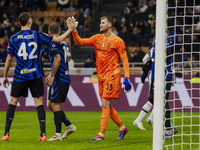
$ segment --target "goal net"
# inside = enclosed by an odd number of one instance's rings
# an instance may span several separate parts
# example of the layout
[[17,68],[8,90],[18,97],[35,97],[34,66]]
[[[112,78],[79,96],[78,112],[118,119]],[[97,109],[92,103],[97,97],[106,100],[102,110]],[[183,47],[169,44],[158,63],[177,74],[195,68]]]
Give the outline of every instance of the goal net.
[[[166,31],[170,39],[171,43],[170,47],[172,51],[171,55],[167,55],[166,58],[171,57],[174,59],[172,64],[173,68],[173,77],[172,81],[164,81],[164,85],[171,82],[171,91],[167,91],[165,87],[163,93],[170,92],[169,98],[164,100],[164,105],[168,101],[170,108],[170,120],[172,124],[172,128],[176,128],[178,131],[178,133],[172,131],[172,138],[166,139],[165,134],[167,130],[165,126],[165,121],[168,119],[164,116],[163,129],[163,150],[200,150],[200,79],[199,75],[200,71],[200,4],[199,0],[168,0],[166,6]],[[182,74],[182,78],[177,77],[178,73]],[[164,113],[168,111],[164,106]],[[167,35],[166,38],[167,41]]]

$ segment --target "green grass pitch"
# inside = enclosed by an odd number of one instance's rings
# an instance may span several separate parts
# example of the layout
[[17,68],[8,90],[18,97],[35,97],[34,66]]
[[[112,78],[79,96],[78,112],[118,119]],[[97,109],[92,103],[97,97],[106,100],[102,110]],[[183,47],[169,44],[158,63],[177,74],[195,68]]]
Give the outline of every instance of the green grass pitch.
[[[73,124],[77,127],[77,131],[72,134],[68,137],[62,141],[48,141],[42,142],[37,140],[39,137],[40,132],[39,127],[39,123],[36,112],[17,112],[16,110],[14,119],[11,128],[10,134],[9,141],[0,141],[0,150],[6,149],[15,150],[95,150],[99,149],[108,150],[132,150],[130,149],[139,150],[152,150],[152,137],[153,129],[146,123],[144,123],[144,127],[148,130],[144,131],[141,131],[132,125],[133,121],[139,113],[127,112],[119,112],[119,115],[122,121],[129,130],[129,131],[123,140],[117,140],[119,129],[117,125],[110,119],[106,130],[105,137],[104,141],[90,141],[90,137],[91,138],[95,137],[98,133],[100,129],[100,124],[101,112],[65,112],[67,116]],[[46,130],[47,138],[51,138],[55,133],[55,129],[52,112],[46,112]],[[5,118],[6,112],[0,112],[0,138],[4,135]],[[62,134],[64,131],[64,124],[62,127]]]
[[[9,141],[0,141],[0,150],[57,150],[99,150],[97,149],[106,150],[152,150],[153,132],[153,128],[143,121],[143,126],[148,130],[142,131],[132,125],[134,119],[136,119],[139,113],[137,112],[119,112],[119,115],[122,121],[129,130],[128,134],[127,134],[123,140],[117,140],[119,130],[116,124],[110,119],[107,128],[105,135],[105,139],[102,141],[90,141],[90,138],[92,138],[98,134],[100,128],[100,124],[101,112],[65,112],[68,117],[73,124],[77,127],[77,131],[72,134],[68,137],[62,141],[46,141],[42,142],[37,140],[39,137],[40,132],[39,127],[39,123],[36,112],[20,112],[16,111],[14,120],[12,124],[10,134]],[[47,138],[51,138],[55,133],[55,129],[52,112],[46,112],[46,128]],[[0,112],[0,139],[4,133],[6,112]],[[175,142],[180,142],[180,136],[174,138]],[[172,144],[172,139],[168,139],[165,144]],[[199,148],[197,144],[190,148],[195,150]],[[191,131],[195,132],[199,132],[199,128],[195,128]],[[185,144],[184,149],[188,150],[189,146]],[[175,150],[181,150],[181,147],[176,146]],[[180,125],[181,121],[177,120],[176,124]],[[190,120],[186,120],[185,124],[190,123]],[[199,137],[197,140],[197,136],[195,136],[194,140],[199,141]],[[63,124],[62,129],[62,134],[65,128]],[[178,135],[182,132],[178,127],[179,131]],[[199,118],[195,118],[198,122]],[[169,147],[169,150],[174,149]],[[187,139],[184,140],[188,141]]]

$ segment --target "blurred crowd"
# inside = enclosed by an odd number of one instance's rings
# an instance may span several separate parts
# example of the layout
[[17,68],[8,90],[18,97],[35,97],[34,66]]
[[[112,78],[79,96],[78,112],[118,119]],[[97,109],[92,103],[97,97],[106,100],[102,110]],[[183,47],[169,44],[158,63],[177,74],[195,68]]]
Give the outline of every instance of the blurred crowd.
[[[171,37],[171,43],[172,43],[175,55],[175,62],[181,63],[189,61],[191,61],[193,67],[199,67],[199,62],[198,64],[200,54],[199,52],[200,46],[199,42],[200,38],[200,1],[196,0],[192,1],[178,0],[177,1],[171,0],[168,7],[169,7],[168,12],[168,33]],[[185,67],[191,67],[191,64],[185,63]],[[182,65],[178,65],[176,66],[180,66]]]
[[[2,42],[0,44],[0,62],[5,62],[6,57],[7,55],[6,50],[11,36],[20,31],[21,28],[17,18],[21,12],[40,11],[46,11],[48,0],[0,0],[0,38]],[[79,25],[77,29],[79,31],[81,38],[84,34],[85,20],[86,20],[88,16],[92,14],[91,12],[93,11],[97,11],[99,5],[98,4],[99,0],[50,0],[56,2],[57,2],[57,11],[75,11],[77,12],[75,17],[76,17],[79,22]],[[34,16],[33,18],[32,16],[33,22],[31,30],[32,29],[38,31],[42,31],[46,33],[48,33],[48,25],[43,17],[39,18],[38,22],[36,24]],[[56,23],[60,25],[61,31],[63,32],[67,30],[66,19],[68,18],[64,18],[63,22],[59,17],[56,19]],[[43,54],[44,60],[48,60],[48,54],[47,50],[48,48],[44,46],[44,50]]]
[[[167,23],[168,28],[167,32],[170,38],[172,49],[175,54],[174,62],[193,61],[194,66],[199,66],[199,52],[200,46],[199,48],[200,30],[200,1],[196,0],[189,1],[181,0],[169,0],[168,3],[168,25]],[[134,46],[136,51],[128,51],[129,62],[142,62],[140,57],[144,55],[141,51],[141,46],[146,46],[150,48],[152,44],[152,41],[155,35],[155,30],[151,28],[148,22],[149,18],[153,15],[155,15],[156,5],[156,0],[127,0],[126,6],[122,8],[121,17],[119,18],[115,16],[113,18],[114,25],[113,32],[122,38],[125,42],[127,46]]]
[[[114,24],[112,28],[113,32],[123,39],[127,47],[135,47],[135,51],[127,51],[129,60],[129,62],[142,62],[142,59],[145,54],[141,47],[151,47],[153,39],[155,35],[155,29],[151,29],[150,25],[148,21],[151,16],[155,14],[156,8],[156,0],[126,0],[118,15],[112,16]],[[172,49],[176,52],[175,59],[176,62],[189,61],[187,60],[199,61],[199,51],[200,29],[200,21],[199,17],[200,13],[200,2],[197,0],[188,1],[182,0],[168,0],[168,28],[167,32],[169,36],[172,45]],[[4,42],[0,46],[0,61],[5,61],[6,55],[6,49],[9,42],[10,36],[21,30],[17,19],[18,15],[22,12],[27,11],[45,11],[47,4],[48,0],[1,0],[0,5],[0,38],[4,38]],[[81,37],[85,36],[84,32],[85,30],[85,23],[87,18],[92,16],[98,11],[100,2],[103,2],[103,0],[57,0],[57,11],[76,11],[76,17],[79,22],[78,30]],[[33,17],[32,30],[39,30],[48,33],[48,24],[46,24],[44,18],[40,17],[38,25]],[[62,32],[67,31],[66,18],[62,21],[59,17],[55,20],[60,26]],[[47,58],[47,47],[44,47],[43,56]],[[87,64],[91,58],[87,56],[85,64]],[[91,65],[84,65],[87,67]]]
[[127,5],[122,8],[120,18],[113,16],[113,20],[114,24],[113,28],[113,32],[122,38],[126,44],[126,46],[134,46],[138,45],[143,46],[149,46],[151,45],[151,41],[154,36],[155,32],[153,28],[152,30],[148,21],[149,15],[155,14],[156,6],[156,1],[154,0],[131,0],[127,0],[126,4]]

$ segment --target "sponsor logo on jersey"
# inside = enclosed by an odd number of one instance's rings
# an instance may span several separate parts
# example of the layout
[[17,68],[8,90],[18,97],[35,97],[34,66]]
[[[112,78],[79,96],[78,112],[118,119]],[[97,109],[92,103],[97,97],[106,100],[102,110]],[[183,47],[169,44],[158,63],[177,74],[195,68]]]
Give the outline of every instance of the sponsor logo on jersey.
[[108,43],[107,46],[107,48],[111,48],[111,43]]
[[108,52],[108,50],[100,49],[96,49],[99,51],[104,52]]

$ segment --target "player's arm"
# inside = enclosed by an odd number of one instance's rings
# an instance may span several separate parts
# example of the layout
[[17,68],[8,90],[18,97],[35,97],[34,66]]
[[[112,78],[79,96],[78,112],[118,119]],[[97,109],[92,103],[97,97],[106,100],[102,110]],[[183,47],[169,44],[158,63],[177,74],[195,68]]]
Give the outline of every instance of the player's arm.
[[77,31],[76,28],[78,25],[78,20],[77,22],[73,16],[72,17],[68,17],[67,22],[68,29],[70,26],[72,21],[73,23],[75,20],[75,23],[73,27],[74,27],[72,33],[74,39],[77,45],[84,45],[93,46],[94,45],[93,42],[94,44],[93,38],[94,36],[90,38],[85,38],[83,39],[79,36]]
[[167,49],[167,55],[166,53],[167,57],[167,61],[166,59],[168,66],[170,66],[173,74],[175,74],[176,77],[181,78],[182,78],[182,71],[173,69],[174,68],[173,63],[173,51],[172,47],[168,46]]
[[61,43],[64,39],[68,37],[71,32],[72,32],[73,28],[68,28],[68,30],[63,34],[59,36],[53,36],[53,37],[52,41],[56,43]]
[[50,72],[51,76],[55,76],[56,73],[60,65],[61,60],[60,55],[61,54],[58,54],[54,55],[53,67],[51,73]]
[[77,45],[90,45],[89,40],[90,39],[86,38],[83,39],[79,36],[77,31],[73,32],[72,33],[73,37]]
[[124,77],[125,79],[122,85],[122,88],[124,88],[124,92],[129,92],[131,89],[130,77],[129,64],[126,51],[124,51],[124,52],[120,54],[120,57],[122,61],[123,65],[124,73]]
[[124,52],[120,54],[120,57],[123,64],[124,74],[124,78],[128,77],[129,79],[130,77],[129,64],[126,51],[124,51]]
[[68,23],[68,30],[63,34],[59,36],[53,36],[53,37],[52,41],[56,43],[61,43],[64,39],[68,37],[71,32],[73,31],[76,24],[76,19],[73,20]]
[[3,85],[6,89],[7,87],[6,82],[9,86],[9,82],[7,76],[8,78],[8,72],[11,65],[13,56],[9,54],[8,53],[6,60],[5,66],[4,73]]
[[49,48],[50,54],[51,55],[53,55],[53,63],[51,71],[47,78],[45,79],[45,83],[49,86],[51,86],[53,83],[55,75],[60,65],[61,59],[60,55],[60,51],[59,46],[58,47],[55,43],[50,50]]
[[45,80],[46,84],[49,86],[51,86],[53,83],[55,75],[60,65],[61,60],[60,55],[61,54],[55,54],[54,57],[53,65],[52,70],[49,75]]
[[60,55],[61,54],[55,54],[54,57],[53,65],[52,70],[49,75],[46,79],[47,80],[45,80],[47,85],[50,86],[53,84],[54,78],[57,71],[60,65],[61,60]]

